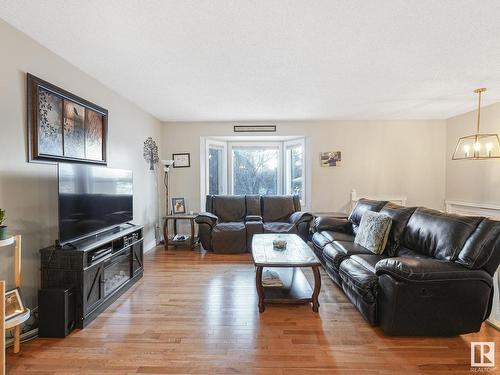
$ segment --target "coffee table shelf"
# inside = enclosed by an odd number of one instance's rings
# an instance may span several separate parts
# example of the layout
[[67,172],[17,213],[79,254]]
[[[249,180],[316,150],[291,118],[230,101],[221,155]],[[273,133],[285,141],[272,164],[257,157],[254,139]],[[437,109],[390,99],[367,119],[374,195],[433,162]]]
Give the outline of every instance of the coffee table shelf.
[[301,269],[296,267],[290,268],[285,268],[281,267],[279,268],[266,268],[266,270],[271,270],[278,273],[283,284],[283,286],[277,287],[267,286],[263,286],[265,302],[268,303],[299,303],[297,304],[312,302],[312,297],[313,291]]

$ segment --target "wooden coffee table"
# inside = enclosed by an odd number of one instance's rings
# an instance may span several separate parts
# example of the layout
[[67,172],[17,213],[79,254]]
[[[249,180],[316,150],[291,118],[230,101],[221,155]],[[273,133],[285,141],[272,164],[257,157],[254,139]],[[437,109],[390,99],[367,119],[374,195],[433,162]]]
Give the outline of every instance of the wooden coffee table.
[[[257,234],[253,236],[252,247],[252,255],[254,263],[256,267],[256,287],[259,298],[259,312],[264,312],[265,308],[265,303],[312,303],[312,310],[318,313],[319,305],[318,298],[321,286],[321,279],[319,270],[320,262],[318,258],[304,241],[298,236],[294,234]],[[283,284],[281,287],[262,286],[262,276],[264,267],[278,273]],[[314,290],[312,290],[300,267],[311,267],[314,275]],[[273,248],[273,239],[287,240],[287,248],[282,250]]]

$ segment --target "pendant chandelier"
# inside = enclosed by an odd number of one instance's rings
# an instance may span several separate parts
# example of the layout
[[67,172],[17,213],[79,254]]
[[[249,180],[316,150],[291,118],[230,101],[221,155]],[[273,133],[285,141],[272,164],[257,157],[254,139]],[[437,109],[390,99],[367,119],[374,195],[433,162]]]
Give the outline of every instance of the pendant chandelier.
[[480,133],[480,121],[481,99],[482,93],[486,91],[486,88],[480,88],[473,91],[478,95],[477,130],[475,134],[461,137],[458,141],[452,160],[461,160],[465,159],[472,160],[478,160],[500,158],[500,141],[498,135],[493,133]]

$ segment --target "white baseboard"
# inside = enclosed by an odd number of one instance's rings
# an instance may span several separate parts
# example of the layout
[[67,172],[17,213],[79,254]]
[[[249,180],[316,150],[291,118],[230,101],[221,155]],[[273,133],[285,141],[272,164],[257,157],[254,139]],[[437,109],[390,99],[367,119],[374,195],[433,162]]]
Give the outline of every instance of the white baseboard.
[[153,240],[144,245],[144,253],[146,253],[154,249],[157,245],[155,240]]

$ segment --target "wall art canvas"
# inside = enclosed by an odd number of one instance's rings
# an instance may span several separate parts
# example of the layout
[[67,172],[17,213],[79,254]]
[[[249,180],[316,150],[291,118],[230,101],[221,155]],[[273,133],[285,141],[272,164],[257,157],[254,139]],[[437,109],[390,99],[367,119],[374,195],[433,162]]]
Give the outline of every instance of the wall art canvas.
[[85,158],[85,131],[84,126],[85,112],[85,108],[68,100],[64,100],[64,156],[83,159]]
[[39,96],[38,141],[39,149],[40,153],[63,156],[62,134],[63,130],[62,122],[63,114],[63,100],[56,95],[39,87],[38,98]]
[[102,157],[103,139],[103,116],[96,112],[88,109],[86,110],[85,125],[85,140],[86,158],[94,160],[98,160]]
[[90,102],[53,85],[28,73],[27,77],[28,111],[28,149],[29,161],[36,161],[55,162],[59,161],[74,162],[84,162],[100,164],[107,164],[107,133],[108,111]]
[[331,152],[322,152],[320,155],[321,166],[324,167],[333,167],[340,166],[341,164],[342,159],[341,155],[341,151],[333,151]]

